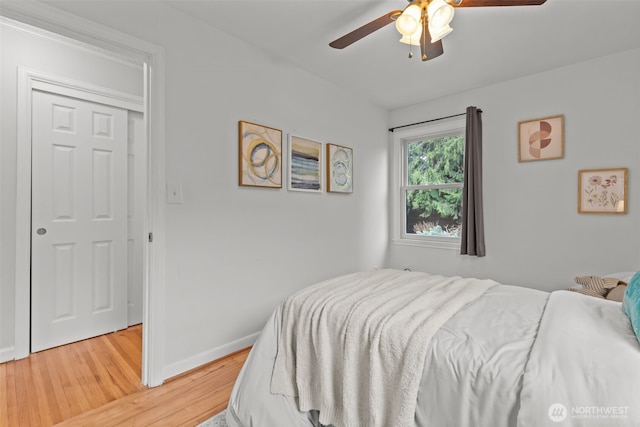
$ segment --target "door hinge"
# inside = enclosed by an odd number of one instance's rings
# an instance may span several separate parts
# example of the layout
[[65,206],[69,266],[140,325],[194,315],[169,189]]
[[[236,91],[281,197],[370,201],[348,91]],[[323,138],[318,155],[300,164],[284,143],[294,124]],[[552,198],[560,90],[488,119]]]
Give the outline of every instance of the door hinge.
[[153,234],[154,233],[150,232],[148,234],[148,240],[149,242],[153,242]]

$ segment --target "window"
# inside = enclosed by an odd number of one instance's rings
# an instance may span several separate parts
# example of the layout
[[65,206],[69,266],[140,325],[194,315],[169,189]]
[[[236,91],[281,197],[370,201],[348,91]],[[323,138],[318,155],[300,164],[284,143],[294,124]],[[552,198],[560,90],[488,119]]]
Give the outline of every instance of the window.
[[465,122],[457,120],[399,132],[394,137],[395,164],[398,171],[395,175],[393,216],[394,240],[399,243],[406,243],[458,249],[461,235],[462,199],[462,191],[464,179],[464,142]]

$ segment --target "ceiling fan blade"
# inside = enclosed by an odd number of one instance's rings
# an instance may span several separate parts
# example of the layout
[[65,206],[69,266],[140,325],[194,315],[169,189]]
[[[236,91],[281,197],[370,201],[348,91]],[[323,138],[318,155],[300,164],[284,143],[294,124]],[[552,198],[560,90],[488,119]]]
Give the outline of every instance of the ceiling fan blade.
[[443,41],[439,40],[434,43],[431,42],[431,36],[426,21],[423,22],[423,27],[420,39],[421,57],[422,61],[426,61],[437,57],[443,54],[443,47],[442,42]]
[[335,40],[328,45],[337,49],[342,49],[361,39],[379,29],[380,29],[394,21],[402,12],[401,10],[395,10],[384,15],[368,23],[345,35]]
[[455,7],[483,7],[506,6],[531,6],[540,5],[546,2],[546,0],[449,0],[450,4]]

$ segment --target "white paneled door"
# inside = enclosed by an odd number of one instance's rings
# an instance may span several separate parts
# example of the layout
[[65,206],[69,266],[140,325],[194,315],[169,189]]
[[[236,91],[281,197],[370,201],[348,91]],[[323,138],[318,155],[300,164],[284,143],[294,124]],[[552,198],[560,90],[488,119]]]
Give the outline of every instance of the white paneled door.
[[31,352],[34,352],[126,328],[127,322],[127,110],[40,91],[34,90],[32,100],[32,260]]

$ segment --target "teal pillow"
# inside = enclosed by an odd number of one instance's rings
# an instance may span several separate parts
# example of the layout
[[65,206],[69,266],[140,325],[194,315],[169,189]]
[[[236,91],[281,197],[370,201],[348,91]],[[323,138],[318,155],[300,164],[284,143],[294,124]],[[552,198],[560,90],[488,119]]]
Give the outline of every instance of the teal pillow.
[[622,307],[625,314],[627,315],[631,322],[632,327],[638,340],[640,341],[640,272],[637,272],[629,282],[623,298]]

